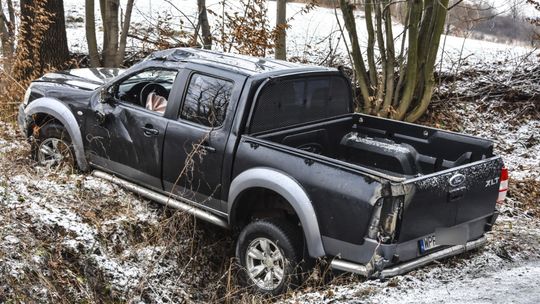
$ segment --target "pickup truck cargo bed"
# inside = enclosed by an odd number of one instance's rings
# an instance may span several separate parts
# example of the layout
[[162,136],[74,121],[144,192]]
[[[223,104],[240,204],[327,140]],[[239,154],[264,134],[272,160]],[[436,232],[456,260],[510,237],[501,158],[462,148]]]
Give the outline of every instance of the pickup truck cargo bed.
[[313,124],[263,134],[256,136],[259,138],[357,165],[384,171],[397,177],[410,178],[430,174],[493,157],[493,145],[490,141],[455,133],[359,114]]

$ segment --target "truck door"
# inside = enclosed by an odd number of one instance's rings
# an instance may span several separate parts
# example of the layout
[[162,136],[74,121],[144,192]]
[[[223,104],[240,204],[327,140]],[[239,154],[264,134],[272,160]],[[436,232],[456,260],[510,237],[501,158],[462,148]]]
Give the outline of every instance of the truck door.
[[161,159],[164,137],[168,120],[166,116],[167,101],[175,83],[178,70],[159,67],[150,67],[130,74],[110,86],[108,90],[110,100],[107,104],[93,100],[93,110],[106,118],[100,120],[99,115],[94,113],[89,113],[86,123],[86,137],[89,159],[92,164],[136,182],[162,191],[162,172]]
[[167,127],[163,152],[163,183],[166,191],[190,200],[194,203],[209,207],[215,210],[224,211],[221,194],[222,172],[223,162],[234,114],[234,107],[241,92],[243,78],[233,73],[225,73],[221,70],[215,71],[210,68],[202,68],[196,70],[185,69],[182,75],[186,87],[182,96],[176,119],[171,119]]

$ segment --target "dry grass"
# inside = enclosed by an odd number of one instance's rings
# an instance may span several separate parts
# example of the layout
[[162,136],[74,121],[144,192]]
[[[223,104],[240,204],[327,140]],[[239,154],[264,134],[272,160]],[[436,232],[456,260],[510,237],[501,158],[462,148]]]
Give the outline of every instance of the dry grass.
[[518,208],[522,210],[526,214],[540,219],[540,181],[531,179],[519,181],[515,181],[510,180],[509,187],[508,197],[512,199],[515,203],[512,208]]

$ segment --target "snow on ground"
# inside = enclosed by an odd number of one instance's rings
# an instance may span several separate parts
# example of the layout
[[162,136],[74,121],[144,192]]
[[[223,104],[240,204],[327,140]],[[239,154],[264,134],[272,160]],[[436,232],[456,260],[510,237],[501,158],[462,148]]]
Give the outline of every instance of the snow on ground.
[[503,58],[493,61],[486,60],[476,63],[465,60],[463,67],[451,73],[443,72],[441,78],[449,76],[449,79],[443,79],[436,88],[436,98],[442,99],[437,102],[447,108],[438,109],[442,114],[446,111],[459,115],[457,131],[490,139],[494,141],[496,150],[504,159],[506,166],[510,169],[511,179],[519,180],[532,179],[540,182],[540,73],[540,68],[537,56],[527,56],[516,59]]
[[[443,285],[435,284],[424,284],[420,282],[420,288],[403,290],[383,296],[379,301],[378,295],[369,300],[374,303],[434,303],[444,299],[449,303],[537,303],[540,298],[540,262],[530,262],[517,267],[511,266],[512,267],[504,266],[496,271],[485,273],[483,277],[478,275],[468,278],[464,278],[458,281],[450,281]],[[508,294],[513,295],[509,298]]]
[[[371,282],[365,286],[357,286],[353,288],[343,287],[334,290],[332,298],[321,302],[332,303],[375,303],[379,304],[402,303],[504,303],[537,303],[540,298],[540,291],[538,287],[540,283],[540,262],[526,262],[518,266],[501,264],[496,270],[475,272],[467,274],[467,270],[461,270],[466,273],[462,276],[433,280],[419,279],[415,276],[407,275],[385,283]],[[309,302],[319,302],[317,298],[309,298]],[[437,269],[433,269],[431,275],[436,275]]]
[[[464,132],[477,135],[485,138],[489,138],[495,141],[497,149],[503,157],[505,164],[509,169],[512,179],[519,180],[530,178],[540,181],[540,120],[530,120],[516,126],[508,122],[515,118],[502,116],[499,120],[492,121],[479,118],[479,120],[488,122],[483,128],[478,128],[478,121],[464,120]],[[478,106],[472,103],[466,103],[462,105],[470,112],[475,111]]]
[[[341,36],[336,18],[338,16],[343,27],[343,23],[340,11],[321,7],[303,14],[306,5],[301,3],[287,3],[287,15],[290,27],[287,32],[288,58],[294,57],[316,63],[325,58],[329,49],[335,50],[336,54],[346,59],[346,49]],[[456,66],[457,62],[452,58],[467,58],[472,62],[479,62],[486,60],[520,57],[534,50],[530,48],[519,46],[499,44],[485,41],[449,36],[442,36],[440,54],[443,54],[445,68],[450,69]],[[175,29],[184,29],[192,33],[191,23],[196,21],[197,10],[196,1],[190,0],[136,0],[131,23],[139,27],[145,27],[151,30],[157,26],[156,18],[168,16],[168,23]],[[68,22],[67,34],[71,51],[85,53],[87,49],[84,27],[84,9],[79,0],[64,0],[66,18],[78,22]],[[242,13],[243,9],[237,1],[207,0],[207,7],[218,15],[222,14],[223,8],[222,3],[226,2],[225,11]],[[367,45],[367,33],[363,11],[356,11],[356,16],[359,40],[362,48]],[[268,1],[268,17],[271,26],[275,24],[276,1]],[[217,23],[218,19],[210,13],[209,18],[214,35],[219,35],[220,28]],[[138,51],[143,47],[143,43],[129,37],[128,42],[128,47]],[[395,23],[393,31],[395,36],[399,35],[403,29],[402,24]],[[102,41],[101,19],[97,17],[98,33],[98,42]],[[96,5],[96,16],[100,16],[99,7]],[[402,43],[396,43],[396,53]],[[124,8],[126,1],[122,0],[121,4]]]

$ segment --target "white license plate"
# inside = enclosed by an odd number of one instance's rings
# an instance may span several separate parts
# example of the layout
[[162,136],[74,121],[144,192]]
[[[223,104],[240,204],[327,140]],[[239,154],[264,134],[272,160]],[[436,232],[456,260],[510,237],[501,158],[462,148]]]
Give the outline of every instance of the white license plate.
[[436,239],[435,235],[431,235],[426,237],[425,236],[422,240],[421,238],[418,243],[419,247],[420,253],[423,253],[438,246],[440,246],[436,243]]

